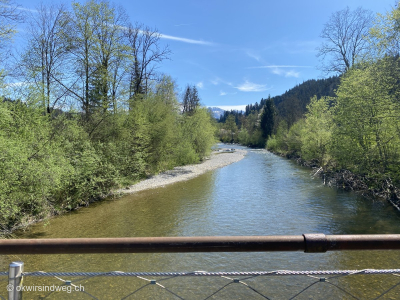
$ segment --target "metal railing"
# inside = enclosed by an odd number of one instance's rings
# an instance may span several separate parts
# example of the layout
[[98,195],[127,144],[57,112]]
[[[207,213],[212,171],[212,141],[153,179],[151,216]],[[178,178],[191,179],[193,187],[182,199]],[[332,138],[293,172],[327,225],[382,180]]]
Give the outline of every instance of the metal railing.
[[[189,252],[253,252],[276,251],[303,251],[309,253],[319,253],[329,251],[354,250],[400,250],[400,235],[339,235],[306,234],[299,236],[258,236],[216,237],[161,237],[139,238],[106,238],[84,239],[26,239],[0,240],[0,254],[59,254],[92,253],[166,253]],[[41,296],[42,299],[50,297],[57,290],[63,289],[76,291],[92,299],[99,299],[86,289],[82,290],[77,290],[79,281],[105,277],[134,278],[140,282],[130,283],[133,288],[119,299],[130,299],[142,291],[154,287],[163,291],[175,299],[194,299],[194,295],[188,296],[181,289],[175,290],[164,283],[172,282],[174,278],[212,277],[221,279],[221,285],[201,296],[201,299],[219,299],[227,289],[231,289],[236,286],[249,290],[259,297],[266,299],[273,299],[275,295],[273,290],[263,288],[271,284],[252,284],[251,280],[257,280],[275,277],[285,277],[300,276],[310,278],[306,285],[299,284],[295,286],[301,291],[289,292],[286,299],[300,299],[304,292],[317,285],[329,286],[341,294],[340,299],[366,299],[364,292],[355,292],[340,280],[345,277],[353,277],[361,275],[390,276],[395,280],[384,280],[388,285],[372,295],[374,299],[382,299],[387,296],[391,299],[400,298],[398,289],[400,285],[400,269],[382,270],[347,270],[291,271],[285,270],[254,272],[207,272],[203,271],[187,272],[163,272],[159,273],[145,272],[124,272],[118,271],[102,273],[88,272],[24,272],[22,262],[14,262],[10,264],[8,272],[0,272],[0,276],[8,276],[8,299],[16,300],[21,299],[23,291],[27,291],[22,284],[22,278],[36,277],[53,278],[60,282],[53,290],[49,290]],[[395,291],[397,296],[392,296]],[[326,294],[320,296],[326,298]],[[64,277],[73,278],[68,280]],[[0,299],[4,299],[0,294]]]
[[52,239],[12,239],[0,241],[0,254],[68,254],[91,253],[176,253],[199,252],[256,252],[279,251],[302,251],[310,253],[349,250],[400,250],[400,234],[368,235],[336,235],[314,234],[302,234],[304,235],[280,236],[223,236],[201,237],[149,237],[127,238],[74,238]]

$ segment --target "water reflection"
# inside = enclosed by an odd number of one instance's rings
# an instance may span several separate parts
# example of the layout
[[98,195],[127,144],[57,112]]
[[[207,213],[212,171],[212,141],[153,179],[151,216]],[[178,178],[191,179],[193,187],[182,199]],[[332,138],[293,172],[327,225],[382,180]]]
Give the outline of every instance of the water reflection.
[[[20,234],[20,238],[95,237],[182,236],[227,235],[287,235],[317,232],[328,234],[394,233],[400,233],[399,213],[385,202],[368,200],[351,193],[324,187],[319,178],[313,178],[309,169],[299,167],[294,163],[265,151],[249,151],[248,155],[241,161],[198,177],[189,181],[138,193],[116,200],[108,200],[51,220],[47,225],[39,224]],[[220,271],[240,271],[285,269],[300,270],[378,268],[397,268],[398,252],[393,251],[363,252],[362,251],[319,254],[291,253],[219,253],[157,254],[35,255],[12,256],[2,257],[0,264],[4,270],[11,260],[23,260],[28,271],[38,270],[53,271],[109,271],[113,270],[136,271],[190,271],[197,270]]]

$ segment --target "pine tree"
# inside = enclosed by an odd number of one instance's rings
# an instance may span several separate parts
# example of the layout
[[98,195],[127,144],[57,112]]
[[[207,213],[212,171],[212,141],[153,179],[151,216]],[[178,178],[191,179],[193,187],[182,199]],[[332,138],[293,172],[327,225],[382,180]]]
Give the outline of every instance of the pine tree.
[[275,119],[275,109],[273,101],[269,96],[268,99],[267,99],[261,115],[261,120],[260,124],[262,132],[263,138],[267,139],[272,135],[274,127]]

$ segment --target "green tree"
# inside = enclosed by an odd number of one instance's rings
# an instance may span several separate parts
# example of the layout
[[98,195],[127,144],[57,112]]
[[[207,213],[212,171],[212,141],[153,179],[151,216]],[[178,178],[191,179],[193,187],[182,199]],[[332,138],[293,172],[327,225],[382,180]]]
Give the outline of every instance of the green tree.
[[385,14],[378,13],[374,25],[370,30],[369,41],[372,47],[371,47],[370,51],[373,55],[372,59],[378,58],[382,58],[387,55],[392,56],[396,56],[400,54],[400,30],[399,26],[400,22],[400,8],[398,4],[395,8]]
[[263,108],[261,115],[260,125],[262,132],[263,138],[268,139],[272,134],[274,129],[275,117],[275,107],[273,101],[269,96]]
[[331,102],[334,100],[325,96],[319,100],[314,96],[307,107],[308,111],[305,116],[305,121],[301,137],[301,149],[302,155],[306,160],[317,159],[320,166],[325,167],[329,162],[331,158],[329,153],[331,141],[332,129],[333,124],[332,117]]
[[400,78],[400,67],[398,59],[386,58],[374,63],[365,64],[362,68],[352,70],[342,78],[342,82],[337,92],[338,96],[334,119],[335,124],[334,137],[334,143],[335,155],[342,166],[346,166],[352,170],[361,173],[368,172],[384,173],[398,164],[399,154],[399,119],[400,115],[398,82]]

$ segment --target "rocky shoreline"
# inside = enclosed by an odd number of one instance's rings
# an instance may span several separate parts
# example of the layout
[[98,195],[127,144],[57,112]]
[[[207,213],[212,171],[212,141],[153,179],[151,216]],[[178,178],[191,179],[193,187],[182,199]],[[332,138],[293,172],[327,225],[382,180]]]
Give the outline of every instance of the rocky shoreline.
[[224,148],[213,152],[209,158],[205,159],[202,163],[177,167],[171,170],[166,171],[156,175],[154,175],[131,186],[121,189],[116,190],[113,194],[129,194],[149,189],[161,187],[178,182],[188,180],[215,169],[223,167],[241,160],[246,155],[247,151],[240,149],[230,149]]

